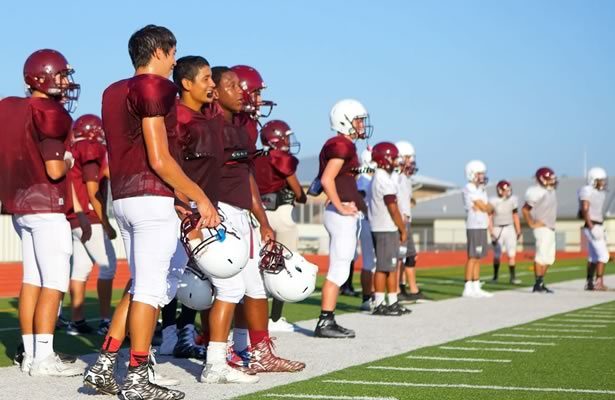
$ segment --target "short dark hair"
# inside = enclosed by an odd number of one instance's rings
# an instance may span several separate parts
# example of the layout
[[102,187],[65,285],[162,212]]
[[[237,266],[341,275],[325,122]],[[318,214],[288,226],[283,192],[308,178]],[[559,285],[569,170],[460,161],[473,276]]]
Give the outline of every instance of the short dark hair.
[[176,47],[177,42],[173,33],[167,28],[150,24],[136,31],[130,38],[128,44],[128,50],[133,65],[135,69],[141,67],[146,66],[157,49],[163,50],[165,54],[169,54],[172,48]]
[[226,66],[217,66],[212,68],[212,79],[216,85],[217,87],[219,84],[223,74],[228,72],[232,72],[231,68],[230,68]]
[[201,68],[208,66],[210,66],[209,62],[203,57],[199,56],[185,56],[178,59],[175,66],[173,70],[173,81],[178,87],[180,94],[183,92],[184,88],[182,84],[182,79],[186,79],[193,81]]

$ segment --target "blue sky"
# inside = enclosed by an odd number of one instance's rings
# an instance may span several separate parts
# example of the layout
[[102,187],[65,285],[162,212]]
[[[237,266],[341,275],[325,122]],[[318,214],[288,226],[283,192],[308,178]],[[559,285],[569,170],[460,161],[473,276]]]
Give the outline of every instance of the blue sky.
[[133,73],[127,53],[127,39],[135,30],[148,23],[166,25],[178,38],[178,55],[198,54],[207,57],[213,65],[251,64],[261,72],[269,87],[264,94],[279,104],[271,117],[288,121],[302,144],[302,156],[315,155],[329,135],[328,112],[336,100],[354,96],[368,107],[375,130],[372,142],[406,139],[416,145],[421,173],[462,184],[464,162],[477,157],[488,163],[490,179],[528,177],[541,165],[550,165],[561,175],[580,176],[583,166],[583,151],[587,150],[589,166],[600,165],[615,175],[615,23],[615,2],[606,0],[428,1],[232,1],[184,1],[179,2],[127,1],[5,2],[0,19],[0,32],[4,40],[0,96],[23,94],[21,73],[24,60],[35,49],[49,47],[62,51],[77,70],[76,78],[83,87],[77,116],[88,112],[99,113],[101,93],[107,85]]

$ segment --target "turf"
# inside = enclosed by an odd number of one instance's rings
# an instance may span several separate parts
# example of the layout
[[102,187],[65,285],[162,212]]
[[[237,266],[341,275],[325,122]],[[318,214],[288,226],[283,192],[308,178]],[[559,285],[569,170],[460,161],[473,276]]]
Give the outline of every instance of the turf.
[[[298,398],[297,393],[316,397],[311,398],[334,399],[326,396],[355,396],[363,398],[430,399],[514,400],[531,399],[577,400],[582,399],[615,399],[615,302],[591,307],[585,310],[608,312],[612,316],[594,318],[595,322],[587,324],[599,325],[597,318],[607,318],[607,323],[589,328],[571,327],[570,329],[589,330],[594,332],[543,332],[524,329],[544,329],[546,324],[569,325],[582,325],[584,322],[565,322],[566,319],[582,318],[585,312],[580,310],[553,316],[526,324],[499,330],[445,344],[450,347],[473,347],[483,349],[478,351],[447,350],[437,346],[429,347],[370,363],[356,366],[311,379],[244,396],[238,399],[255,399],[292,398]],[[418,368],[435,369],[463,369],[475,372],[430,372],[374,369],[369,367]],[[423,359],[419,357],[472,358],[506,360],[511,361],[498,363]],[[535,391],[520,388],[552,388],[596,391],[605,390],[611,393],[594,393]],[[512,390],[502,390],[454,387],[429,387],[416,385],[443,385],[447,384],[517,388]],[[524,337],[502,336],[502,335],[521,335],[596,336],[610,339]],[[522,349],[535,349],[532,353],[494,352],[483,350],[492,347]],[[492,344],[473,342],[474,340],[515,342],[550,343],[555,345],[517,344]],[[347,381],[359,381],[364,384],[351,384]]]
[[[458,266],[442,268],[422,269],[417,270],[418,281],[422,291],[431,299],[438,300],[460,296],[463,286],[463,266]],[[17,300],[13,298],[0,298],[0,367],[11,365],[11,359],[20,340],[17,316]],[[57,331],[55,338],[55,346],[58,351],[74,354],[85,354],[97,351],[103,338],[96,335],[68,336],[64,331]],[[320,288],[324,278],[319,276],[316,292],[312,296],[300,303],[285,305],[283,315],[291,322],[317,318],[320,310]],[[584,259],[558,261],[550,270],[547,277],[547,282],[556,282],[582,278],[585,272]],[[356,312],[361,302],[361,297],[340,296],[336,313]],[[495,284],[487,283],[484,288],[491,291],[506,290],[513,288],[508,282],[508,269],[503,265],[499,283]],[[86,300],[85,312],[88,319],[95,319],[98,314],[96,292],[88,292]],[[523,281],[522,286],[529,286],[533,284],[533,272],[528,268],[532,265],[528,262],[518,264],[518,277]],[[490,277],[491,268],[483,267],[483,279],[487,281]],[[121,295],[121,290],[114,290],[112,302],[117,302]],[[355,289],[360,289],[359,274],[355,273]],[[69,316],[68,301],[64,300],[64,314]],[[610,265],[606,273],[615,272]],[[91,324],[98,324],[94,320]]]

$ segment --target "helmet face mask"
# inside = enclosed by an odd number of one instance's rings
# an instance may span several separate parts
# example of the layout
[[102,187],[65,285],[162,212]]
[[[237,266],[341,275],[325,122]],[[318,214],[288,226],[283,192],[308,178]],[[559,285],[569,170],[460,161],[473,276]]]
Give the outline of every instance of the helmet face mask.
[[264,82],[259,72],[255,69],[249,66],[243,65],[237,65],[230,68],[238,75],[240,86],[243,92],[243,112],[249,114],[251,118],[256,119],[269,117],[276,103],[269,100],[262,100],[261,91],[267,87]]
[[362,139],[369,139],[373,133],[373,127],[370,121],[369,115],[366,109],[361,103],[356,100],[350,99],[346,99],[337,102],[332,108],[330,114],[330,119],[331,129],[338,133],[349,137],[353,140]]
[[607,189],[608,182],[607,177],[608,179],[607,172],[603,168],[597,167],[593,167],[588,171],[587,178],[587,183],[596,189],[602,191]]
[[486,176],[487,170],[486,165],[482,161],[478,160],[472,160],[466,164],[465,171],[468,182],[472,183],[478,186],[485,186],[488,182],[488,177]]
[[399,154],[397,148],[393,143],[387,142],[382,142],[375,145],[372,150],[372,161],[376,164],[378,168],[382,168],[388,172],[392,172],[399,164]]
[[416,174],[419,170],[414,159],[414,156],[402,155],[400,155],[399,164],[399,168],[400,172],[408,176],[410,176]]

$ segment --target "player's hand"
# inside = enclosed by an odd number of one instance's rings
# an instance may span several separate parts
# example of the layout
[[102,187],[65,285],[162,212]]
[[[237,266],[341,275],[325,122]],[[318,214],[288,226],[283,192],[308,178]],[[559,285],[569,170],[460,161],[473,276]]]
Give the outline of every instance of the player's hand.
[[91,237],[92,233],[91,223],[90,222],[86,215],[82,212],[77,212],[76,214],[78,221],[80,227],[82,232],[81,234],[80,241],[85,244]]
[[204,199],[196,203],[198,211],[201,217],[197,225],[197,229],[200,229],[202,227],[213,228],[219,225],[221,221],[217,210],[206,196]]
[[114,240],[117,236],[117,234],[115,230],[109,223],[110,222],[107,222],[103,224],[103,228],[110,240]]
[[522,232],[520,231],[516,233],[516,236],[517,240],[521,240],[520,239],[522,235]]
[[267,242],[271,240],[275,240],[275,233],[271,227],[272,226],[266,225],[261,225],[260,228],[261,240],[266,243]]
[[354,202],[343,202],[338,209],[338,212],[343,215],[352,216],[356,215],[358,212],[358,210]]
[[400,243],[403,244],[407,242],[408,234],[406,229],[404,229],[400,231]]

